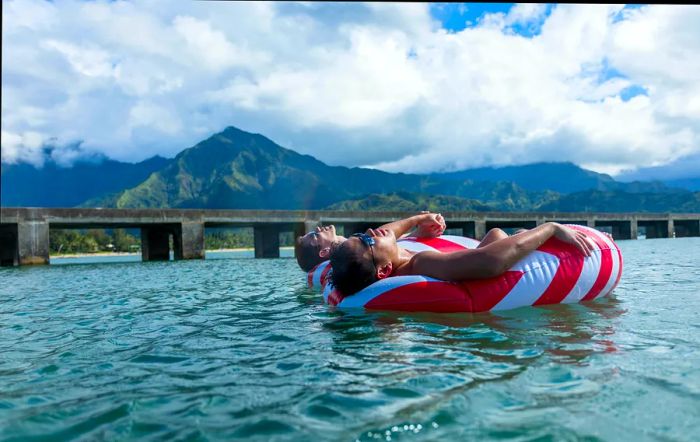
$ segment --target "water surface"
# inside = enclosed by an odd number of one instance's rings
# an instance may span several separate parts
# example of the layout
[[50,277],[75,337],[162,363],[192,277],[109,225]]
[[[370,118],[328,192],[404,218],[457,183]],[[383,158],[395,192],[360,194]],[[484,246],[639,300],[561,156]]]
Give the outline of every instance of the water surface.
[[621,241],[625,264],[622,280],[611,298],[585,304],[527,308],[493,314],[342,313],[328,309],[316,294],[305,289],[304,276],[293,259],[211,259],[196,261],[75,264],[0,269],[0,441],[52,440],[395,440],[666,440],[695,441],[700,439],[700,238]]

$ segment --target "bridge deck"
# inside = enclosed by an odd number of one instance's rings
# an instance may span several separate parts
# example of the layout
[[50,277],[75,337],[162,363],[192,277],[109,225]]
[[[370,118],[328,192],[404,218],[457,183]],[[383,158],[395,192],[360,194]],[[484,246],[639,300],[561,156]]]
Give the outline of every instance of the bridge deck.
[[[204,257],[204,236],[206,227],[250,227],[254,229],[256,257],[279,257],[279,231],[290,231],[301,234],[320,224],[344,225],[345,230],[360,231],[373,226],[409,216],[415,212],[393,211],[346,211],[171,209],[58,208],[14,208],[0,208],[0,262],[4,265],[39,264],[48,263],[50,228],[141,228],[142,253],[144,260],[167,259],[170,253],[168,242],[172,235],[176,259],[200,259]],[[610,231],[616,239],[636,239],[641,228],[651,237],[700,236],[700,213],[618,213],[564,212],[442,212],[449,228],[463,229],[461,234],[479,239],[492,227],[533,227],[547,221],[582,224]]]

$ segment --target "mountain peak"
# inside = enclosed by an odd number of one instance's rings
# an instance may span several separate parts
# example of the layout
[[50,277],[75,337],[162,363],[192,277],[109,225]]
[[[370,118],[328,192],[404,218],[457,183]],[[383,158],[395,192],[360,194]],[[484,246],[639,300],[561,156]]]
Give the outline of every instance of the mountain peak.
[[230,136],[241,135],[247,135],[251,136],[256,135],[261,135],[245,131],[234,126],[227,126],[223,131],[216,135],[226,135]]
[[[619,183],[608,176],[584,169],[571,162],[545,162],[516,166],[490,167],[428,175],[394,174],[378,170],[328,165],[308,155],[303,155],[279,145],[263,135],[245,131],[234,126],[229,126],[182,152],[171,160],[156,156],[136,164],[125,163],[109,160],[94,164],[75,163],[71,168],[48,167],[41,170],[30,167],[2,167],[2,203],[13,205],[56,206],[92,205],[126,207],[180,207],[262,209],[321,209],[338,202],[380,193],[405,192],[427,195],[446,207],[476,207],[465,202],[448,199],[454,197],[477,200],[499,210],[533,210],[550,203],[548,209],[554,210],[563,193],[591,194],[591,190],[645,194],[662,201],[649,192],[671,192],[659,183]],[[381,200],[383,206],[414,207],[425,203],[423,199],[405,206],[410,198],[399,195]],[[683,207],[685,211],[695,211],[691,194],[655,207]],[[577,199],[578,207],[593,207],[592,201]],[[635,207],[643,207],[644,198],[639,197]],[[610,208],[621,207],[616,201]],[[37,185],[26,186],[27,181]]]

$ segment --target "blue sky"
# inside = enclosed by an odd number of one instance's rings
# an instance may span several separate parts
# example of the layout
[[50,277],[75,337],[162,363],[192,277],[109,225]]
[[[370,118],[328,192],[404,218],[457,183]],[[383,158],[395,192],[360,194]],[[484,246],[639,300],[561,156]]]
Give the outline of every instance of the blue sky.
[[[507,14],[516,3],[441,3],[437,2],[430,4],[430,13],[435,19],[439,20],[444,28],[452,32],[459,32],[466,28],[476,25],[482,17],[486,14],[500,13]],[[524,36],[531,36],[537,33],[537,25],[534,29],[520,26],[516,26],[513,30],[517,33]],[[549,15],[556,4],[550,3],[544,3],[547,7],[546,13],[538,24],[540,25]],[[643,4],[635,4],[631,5],[625,5],[625,9],[632,9],[644,6]],[[620,20],[622,16],[622,12],[616,16],[616,20]]]
[[[467,28],[472,28],[478,25],[486,14],[507,14],[517,4],[513,3],[430,3],[430,14],[440,22],[443,28],[452,33],[457,33]],[[547,3],[545,7],[545,12],[536,20],[528,24],[516,23],[508,27],[509,31],[521,36],[530,38],[540,33],[542,24],[546,21],[556,4]],[[604,65],[599,77],[599,84],[614,78],[629,79],[624,74],[609,65],[609,61],[603,60]],[[620,96],[624,102],[638,95],[648,95],[648,91],[643,86],[636,84],[632,84],[621,91]],[[644,5],[625,5],[624,10],[617,13],[614,20],[621,20],[625,10],[638,8]]]
[[648,168],[672,175],[676,165],[700,157],[700,56],[700,6],[476,3],[204,2],[76,0],[8,0],[3,2],[3,58],[2,75],[2,161],[40,164],[48,158],[44,146],[55,146],[48,155],[63,165],[97,153],[122,161],[139,161],[154,155],[170,157],[230,125],[268,136],[277,143],[333,165],[373,167],[390,171],[425,172],[548,161],[569,161],[606,174]]
[[[451,32],[458,32],[463,30],[468,27],[472,27],[478,24],[485,14],[491,14],[498,13],[507,14],[516,3],[432,3],[430,6],[430,12],[432,16],[441,22],[443,28]],[[544,21],[551,11],[552,4],[547,4],[547,9],[545,15],[539,20],[531,26],[516,25],[510,28],[517,34],[529,37],[538,33],[541,25]]]
[[444,28],[450,31],[455,32],[461,31],[467,27],[475,25],[482,16],[487,13],[507,13],[515,3],[432,3],[430,6],[430,12],[433,17],[439,20]]

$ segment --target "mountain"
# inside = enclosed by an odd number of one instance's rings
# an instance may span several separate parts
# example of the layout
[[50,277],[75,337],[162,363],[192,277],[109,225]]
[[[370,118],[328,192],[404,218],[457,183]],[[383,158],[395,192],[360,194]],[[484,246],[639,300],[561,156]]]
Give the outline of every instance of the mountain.
[[627,183],[614,180],[611,176],[584,169],[570,162],[543,162],[518,166],[490,167],[477,168],[447,173],[437,173],[432,175],[440,179],[452,180],[501,181],[513,182],[526,190],[535,191],[543,191],[547,190],[567,194],[592,189],[606,191],[614,190],[633,193],[656,192],[673,192],[677,190],[668,186],[660,181],[653,181],[649,182],[635,181]]
[[600,189],[616,182],[611,176],[583,169],[573,163],[567,162],[554,163],[550,161],[519,166],[491,167],[476,168],[448,173],[432,174],[441,178],[451,180],[500,181],[508,181],[513,182],[525,189],[537,191],[550,190],[562,193],[570,193],[588,189]]
[[414,178],[403,174],[393,174],[375,170],[329,166],[308,155],[302,155],[279,146],[262,135],[245,132],[230,126],[225,130],[181,152],[167,166],[136,186],[103,200],[101,205],[125,208],[132,207],[149,207],[269,209],[313,209],[325,207],[335,202],[361,194],[396,191],[413,184]]
[[423,194],[444,195],[477,200],[490,206],[491,210],[504,211],[526,211],[540,205],[558,198],[560,194],[548,190],[542,191],[527,191],[514,182],[502,181],[478,181],[466,180],[462,181],[450,180],[444,181],[424,182],[416,191]]
[[25,163],[15,164],[2,164],[0,175],[0,200],[5,207],[19,206],[32,207],[74,207],[89,199],[121,191],[126,188],[133,187],[144,181],[152,173],[165,167],[170,160],[157,156],[135,164],[116,161],[101,157],[77,162],[71,167],[63,167],[48,159],[41,169]]
[[680,188],[692,191],[700,191],[700,177],[696,178],[691,178],[668,180],[664,181],[664,184],[671,187]]
[[644,167],[632,170],[621,171],[615,178],[618,182],[627,182],[635,180],[640,181],[647,181],[654,180],[659,181],[670,187],[680,188],[692,191],[700,191],[700,152],[696,152],[678,158],[671,162],[660,166]]
[[599,212],[662,212],[695,213],[700,212],[700,192],[681,191],[670,193],[630,193],[615,191],[600,191],[594,190],[574,193],[567,195],[563,195],[557,200],[542,205],[536,210],[545,211],[578,212],[584,211]]
[[362,211],[401,211],[418,212],[423,210],[427,210],[432,212],[449,211],[489,211],[496,210],[492,206],[484,204],[479,201],[475,200],[451,196],[422,194],[418,194],[405,192],[398,192],[389,194],[372,194],[360,199],[352,200],[347,200],[336,203],[326,209],[331,210]]
[[[670,194],[648,193],[628,193],[616,191],[601,191],[593,190],[558,196],[547,202],[524,207],[520,211],[559,212],[661,212],[700,213],[700,192],[677,192]],[[373,194],[356,199],[343,201],[329,206],[328,210],[376,211],[393,210],[416,211],[424,210],[437,211],[507,211],[501,204],[495,203],[485,204],[481,201],[452,196],[420,194],[401,192],[389,194]]]
[[444,180],[438,176],[398,174],[369,169],[329,166],[311,157],[283,148],[261,135],[248,133],[230,126],[224,131],[180,153],[163,169],[153,174],[141,184],[102,201],[90,201],[87,205],[126,207],[181,207],[272,209],[321,209],[340,201],[356,199],[372,193],[413,192],[477,199],[501,210],[525,210],[533,205],[549,201],[556,196],[550,191],[528,191],[511,182],[480,182],[465,180]]
[[694,211],[697,196],[688,191],[669,188],[660,181],[621,183],[606,175],[588,171],[570,163],[540,163],[524,166],[474,169],[456,172],[425,175],[383,172],[378,170],[330,166],[308,155],[303,155],[280,146],[263,136],[230,127],[181,152],[173,159],[154,158],[137,164],[122,163],[109,160],[80,162],[68,169],[49,162],[42,170],[26,165],[2,165],[2,206],[145,207],[247,209],[323,209],[328,207],[373,210],[377,208],[424,207],[432,200],[435,206],[465,210],[528,211],[534,210],[609,211],[645,210],[664,211]]

